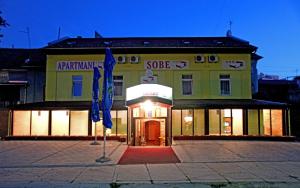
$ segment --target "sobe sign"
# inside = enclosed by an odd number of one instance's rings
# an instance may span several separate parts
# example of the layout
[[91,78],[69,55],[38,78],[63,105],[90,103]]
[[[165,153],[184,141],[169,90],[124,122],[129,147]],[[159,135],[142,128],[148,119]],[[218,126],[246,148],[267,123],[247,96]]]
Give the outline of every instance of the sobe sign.
[[147,69],[157,69],[162,70],[179,69],[185,69],[189,67],[189,63],[188,61],[178,60],[173,60],[175,61],[169,60],[148,60],[144,62],[144,68]]
[[97,61],[58,61],[56,65],[56,70],[59,71],[88,71],[93,70],[94,67],[98,67],[99,69],[103,69],[103,62]]

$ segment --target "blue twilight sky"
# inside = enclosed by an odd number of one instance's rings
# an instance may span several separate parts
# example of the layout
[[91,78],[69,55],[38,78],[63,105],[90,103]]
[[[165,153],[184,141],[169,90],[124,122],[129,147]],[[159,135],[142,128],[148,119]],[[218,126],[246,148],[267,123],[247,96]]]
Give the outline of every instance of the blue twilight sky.
[[87,37],[93,37],[95,29],[104,37],[113,37],[176,36],[225,36],[226,31],[229,27],[229,21],[233,21],[232,30],[234,36],[250,41],[254,45],[258,47],[258,54],[264,57],[258,64],[259,71],[268,74],[276,74],[282,77],[300,75],[300,0],[126,0],[5,0],[0,0],[0,8],[3,16],[11,26],[7,28],[2,28],[0,32],[4,34],[0,47],[28,48],[29,44],[26,32],[28,26],[30,33],[31,48],[43,47],[49,42],[57,39],[59,26],[61,30],[61,37],[65,36],[74,37],[78,36]]

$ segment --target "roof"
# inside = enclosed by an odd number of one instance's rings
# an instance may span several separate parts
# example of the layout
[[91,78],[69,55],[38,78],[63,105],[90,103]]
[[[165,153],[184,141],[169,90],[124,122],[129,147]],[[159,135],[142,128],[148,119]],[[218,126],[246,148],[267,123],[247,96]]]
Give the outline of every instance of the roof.
[[267,80],[259,79],[258,82],[259,85],[263,85],[278,86],[292,86],[297,87],[297,83],[296,80]]
[[263,57],[255,53],[252,53],[251,55],[251,59],[257,61],[263,58]]
[[199,99],[201,100],[195,99],[197,100],[174,100],[173,104],[173,108],[175,109],[184,108],[214,108],[218,109],[227,108],[251,108],[255,109],[260,108],[286,108],[288,105],[285,103],[261,100],[247,99]]
[[151,51],[157,49],[171,51],[169,50],[176,51],[185,49],[189,52],[193,52],[192,48],[193,49],[210,51],[209,50],[219,51],[227,49],[228,50],[243,51],[249,53],[254,52],[257,48],[249,43],[248,41],[243,40],[233,37],[129,37],[127,38],[67,38],[63,40],[52,43],[45,47],[47,52],[53,52],[53,50],[72,49],[74,54],[74,50],[88,50],[91,52],[92,49],[98,49],[97,52],[104,52],[105,47],[109,47],[115,52],[122,52],[126,49],[126,52],[135,52],[140,51],[143,53]]
[[[87,109],[91,108],[91,101],[46,101],[44,102],[40,102],[21,104],[12,107],[13,109],[26,110],[30,109],[33,110],[45,110],[64,109],[71,109],[78,110]],[[113,104],[113,109],[127,109],[125,106],[125,101],[117,100],[115,100]]]
[[0,69],[32,69],[41,68],[45,69],[46,63],[46,56],[42,49],[25,49],[5,48],[0,48]]

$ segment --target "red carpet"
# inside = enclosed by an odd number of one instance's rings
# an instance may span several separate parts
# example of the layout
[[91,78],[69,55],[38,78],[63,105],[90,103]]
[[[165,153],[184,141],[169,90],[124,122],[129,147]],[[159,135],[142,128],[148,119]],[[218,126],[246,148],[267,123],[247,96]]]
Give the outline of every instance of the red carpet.
[[174,152],[171,147],[157,147],[153,148],[145,147],[128,147],[119,161],[118,164],[153,164],[174,163],[180,163],[179,159],[178,158]]

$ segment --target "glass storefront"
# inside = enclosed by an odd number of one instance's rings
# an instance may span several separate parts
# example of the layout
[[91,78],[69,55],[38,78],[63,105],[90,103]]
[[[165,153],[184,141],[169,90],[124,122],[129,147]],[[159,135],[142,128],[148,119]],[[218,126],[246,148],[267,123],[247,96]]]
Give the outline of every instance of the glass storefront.
[[[279,109],[249,109],[245,110],[247,118],[246,117],[246,122],[244,122],[244,109],[208,109],[208,131],[208,135],[235,135],[237,136],[247,134],[245,135],[262,136],[266,135],[277,136],[283,136],[283,110]],[[183,109],[181,110],[172,110],[172,136],[192,136],[205,135],[205,109]],[[244,131],[244,126],[246,129]],[[247,123],[246,125],[243,124]]]
[[[159,130],[159,137],[165,137],[167,132],[167,123],[169,123],[170,132],[171,136],[190,136],[213,135],[235,135],[272,136],[282,136],[285,134],[284,130],[288,130],[288,127],[285,127],[283,116],[285,111],[281,109],[237,109],[233,108],[219,109],[175,109],[170,111],[171,118],[168,120],[168,107],[162,106],[155,104],[151,109],[147,109],[147,104],[141,104],[140,106],[136,106],[131,109],[133,121],[131,125],[140,124],[140,127],[136,127],[135,134],[144,134],[145,137],[148,130],[151,138],[151,132],[145,127],[158,127],[152,129]],[[95,124],[97,127],[96,134],[103,137],[103,128],[102,121],[95,123],[89,120],[89,110],[15,110],[13,113],[13,119],[12,136],[95,136]],[[128,119],[128,114],[127,110],[112,110],[111,113],[113,124],[112,130],[107,129],[107,136],[118,136],[132,140],[131,136],[128,137],[127,132],[134,131],[133,127],[128,127],[128,122],[131,122],[132,120]],[[152,123],[156,121],[159,122],[159,126]],[[148,125],[147,121],[154,121]]]
[[[13,130],[12,135],[17,136],[49,136],[49,125],[51,128],[51,136],[88,136],[88,127],[89,121],[88,110],[55,110],[49,111],[45,110],[39,111],[26,111],[14,111],[13,122]],[[127,110],[122,110],[118,111],[111,111],[113,124],[113,130],[107,129],[107,135],[118,136],[123,136],[123,137],[127,135]],[[97,136],[103,136],[103,129],[102,120],[97,123]],[[92,122],[92,128],[91,135],[94,136],[95,134],[95,124],[96,123]],[[49,116],[51,112],[51,122]]]

